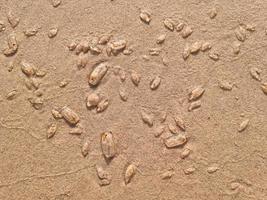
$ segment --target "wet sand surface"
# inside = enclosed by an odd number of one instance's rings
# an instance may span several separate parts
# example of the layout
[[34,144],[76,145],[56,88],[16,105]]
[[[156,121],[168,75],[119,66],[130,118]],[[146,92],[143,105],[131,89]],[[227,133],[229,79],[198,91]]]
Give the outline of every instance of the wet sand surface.
[[223,0],[219,1],[195,0],[130,0],[100,0],[96,1],[80,0],[0,0],[0,187],[0,199],[11,200],[86,200],[173,200],[177,199],[190,200],[206,200],[210,199],[225,200],[262,200],[267,199],[267,169],[266,165],[267,149],[266,133],[267,129],[267,2],[262,0]]

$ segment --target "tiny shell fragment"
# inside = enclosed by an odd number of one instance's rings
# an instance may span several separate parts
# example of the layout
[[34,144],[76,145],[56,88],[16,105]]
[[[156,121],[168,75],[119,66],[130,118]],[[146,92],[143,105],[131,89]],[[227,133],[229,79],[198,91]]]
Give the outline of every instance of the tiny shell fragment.
[[124,87],[120,87],[119,92],[120,97],[123,101],[127,101],[128,97],[128,95],[125,88]]
[[89,84],[93,86],[94,86],[98,85],[107,72],[108,70],[108,64],[107,62],[103,62],[99,64],[98,64],[93,70],[89,76]]
[[210,174],[215,172],[219,170],[220,169],[216,166],[211,166],[207,168],[207,172],[210,173]]
[[25,36],[29,37],[34,36],[37,34],[38,30],[37,28],[29,28],[24,31]]
[[153,118],[152,114],[149,114],[144,111],[141,111],[141,117],[144,123],[145,123],[149,126],[153,126]]
[[189,36],[193,33],[193,31],[191,27],[192,26],[188,26],[188,25],[184,27],[181,33],[181,34],[183,38],[187,38]]
[[8,101],[9,100],[13,100],[17,94],[18,93],[17,90],[12,90],[12,91],[8,93],[6,97]]
[[51,0],[52,5],[53,7],[57,7],[61,4],[61,0]]
[[206,51],[212,48],[211,44],[208,42],[203,42],[201,47],[201,51],[205,52]]
[[183,51],[182,54],[183,59],[186,60],[190,55],[191,49],[190,51],[190,46],[187,44],[186,43]]
[[186,128],[184,120],[180,117],[179,116],[175,116],[174,119],[176,123],[177,126],[183,131],[185,131]]
[[161,44],[165,41],[166,37],[166,34],[163,34],[159,36],[158,37],[156,41],[157,44]]
[[90,51],[92,55],[98,55],[102,53],[102,47],[101,47],[98,45],[94,46],[92,46],[90,47]]
[[32,90],[33,88],[33,84],[31,79],[29,78],[25,79],[24,78],[24,83],[26,87],[28,90]]
[[112,132],[104,132],[103,134],[102,132],[101,139],[101,146],[102,152],[104,156],[106,159],[110,159],[114,157],[116,154],[116,149],[114,140]]
[[174,171],[170,169],[171,170],[168,170],[162,174],[161,173],[161,177],[164,181],[165,179],[169,179],[174,175]]
[[189,112],[198,108],[201,106],[201,102],[202,101],[198,100],[193,102],[189,105],[188,110]]
[[249,119],[244,119],[246,120],[242,121],[240,125],[239,124],[238,132],[241,132],[245,130],[249,124],[250,119],[249,121]]
[[16,36],[16,35],[12,33],[13,34],[9,34],[7,40],[9,48],[12,49],[16,50],[18,47]]
[[122,53],[125,55],[131,55],[133,53],[133,49],[131,48],[127,48],[129,49],[124,49]]
[[85,39],[83,39],[79,44],[82,52],[85,53],[87,53],[89,51],[90,47],[89,42]]
[[18,48],[18,44],[17,42],[16,35],[12,33],[13,34],[9,34],[7,38],[8,47],[3,51],[4,55],[8,56],[12,56],[13,55],[17,52]]
[[111,182],[111,180],[109,179],[101,179],[99,183],[100,186],[106,186],[110,184]]
[[154,90],[158,88],[161,82],[161,78],[158,76],[157,76],[154,78],[153,79],[150,84],[151,91],[152,90]]
[[217,61],[219,60],[219,53],[214,51],[211,51],[209,54],[209,56],[212,60]]
[[92,46],[90,49],[91,54],[93,55],[97,55],[101,53],[102,53],[102,49],[98,46]]
[[83,47],[81,43],[78,43],[75,48],[75,54],[78,55],[83,51]]
[[261,81],[261,77],[260,76],[261,70],[255,67],[253,67],[250,69],[250,73],[252,77],[253,78],[258,81]]
[[9,11],[7,15],[8,20],[12,28],[15,28],[19,23],[20,22],[20,18],[14,15],[15,14],[11,11]]
[[89,141],[87,140],[85,141],[84,141],[81,147],[81,152],[84,157],[85,157],[89,154],[90,146]]
[[233,84],[229,83],[230,82],[223,80],[225,81],[220,81],[219,86],[221,89],[228,91],[232,90],[233,86]]
[[78,56],[76,65],[78,69],[85,68],[88,62],[88,58],[87,54],[81,53],[82,54],[78,54],[80,55]]
[[121,66],[117,65],[113,66],[112,69],[115,76],[116,74],[116,76],[120,74],[118,73],[122,70]]
[[104,45],[108,43],[111,37],[111,35],[102,35],[99,39],[98,44]]
[[51,38],[55,37],[57,35],[58,31],[58,29],[54,27],[50,29],[48,33],[48,37]]
[[162,60],[163,65],[168,66],[169,59],[168,61],[168,59],[165,55],[164,57],[163,55]]
[[34,78],[36,77],[31,77],[32,82],[32,86],[36,89],[40,89],[39,88],[41,84],[40,79]]
[[154,136],[156,137],[160,137],[158,136],[162,135],[163,131],[164,133],[165,126],[163,125],[159,125],[159,126],[155,128],[154,132]]
[[118,76],[119,75],[121,71],[123,71],[122,67],[118,65],[114,65],[116,66],[112,66],[112,71],[114,74],[114,75]]
[[42,98],[38,97],[33,97],[35,98],[28,98],[29,102],[30,102],[34,109],[38,110],[42,109],[42,108],[44,104],[44,100]]
[[59,83],[59,87],[62,88],[66,87],[69,83],[70,81],[66,79],[64,79]]
[[76,125],[80,120],[80,119],[77,113],[75,112],[70,108],[66,106],[64,106],[61,111],[61,114],[66,121],[70,124],[72,125]]
[[129,184],[132,179],[136,173],[136,166],[134,164],[130,164],[126,169],[124,177],[125,183],[126,185]]
[[71,43],[67,45],[67,46],[70,51],[74,51],[77,46],[78,45],[76,41],[72,41]]
[[114,55],[116,55],[120,52],[124,50],[126,47],[127,41],[125,40],[118,40],[110,42],[110,44],[111,50]]
[[139,75],[136,71],[132,71],[131,74],[131,79],[134,85],[137,86],[139,85],[141,78],[140,73]]
[[112,51],[110,46],[107,46],[106,48],[106,52],[107,56],[109,56],[110,58],[111,54]]
[[163,22],[165,27],[171,31],[175,30],[174,29],[174,23],[170,18],[166,18]]
[[79,135],[83,134],[84,131],[83,127],[79,124],[78,123],[77,127],[72,128],[69,132],[69,134],[74,135]]
[[178,130],[176,126],[174,124],[170,123],[169,122],[168,127],[169,131],[174,134],[178,134]]
[[232,182],[234,183],[231,183],[231,190],[235,190],[241,187],[241,184],[236,182]]
[[180,156],[183,160],[184,159],[190,155],[191,151],[189,148],[185,148],[181,153]]
[[99,185],[101,186],[105,186],[110,184],[111,182],[111,175],[100,166],[97,165],[96,168],[97,173],[98,177],[100,180]]
[[147,11],[143,10],[142,12],[141,10],[140,16],[139,16],[141,20],[147,24],[149,24],[151,20],[151,14]]
[[52,109],[51,112],[54,118],[57,119],[61,119],[63,117],[58,110],[54,109]]
[[100,98],[98,94],[96,93],[90,93],[92,94],[88,94],[87,99],[86,107],[87,106],[89,108],[96,106],[97,106],[100,101]]
[[14,66],[14,61],[10,61],[7,65],[8,72],[10,72],[14,69],[15,65]]
[[255,25],[249,24],[247,25],[246,26],[246,30],[251,31],[249,32],[254,32],[256,29]]
[[208,14],[210,18],[210,19],[214,19],[217,15],[217,9],[215,7],[211,9],[208,13]]
[[241,26],[239,26],[239,27],[235,29],[235,35],[238,40],[242,42],[244,42],[246,38],[246,30]]
[[91,45],[89,46],[96,46],[97,45],[99,41],[99,37],[96,37],[96,36],[92,38],[90,43]]
[[194,173],[196,169],[194,167],[190,167],[186,169],[184,169],[184,173],[187,175],[193,174]]
[[201,86],[199,86],[197,87],[191,91],[191,92],[189,96],[189,101],[193,101],[198,99],[202,96],[205,91],[205,89]]
[[158,56],[161,52],[161,48],[152,48],[150,49],[149,50],[149,54],[152,56]]
[[102,111],[106,110],[109,105],[109,100],[106,98],[102,99],[97,105],[96,111],[99,113],[100,112],[104,112]]
[[266,83],[262,83],[261,88],[264,94],[265,93],[267,96],[267,81]]
[[53,123],[49,126],[49,127],[47,131],[47,137],[48,139],[52,138],[55,134],[57,130],[57,124]]
[[162,123],[166,121],[167,117],[167,112],[165,111],[163,111],[160,117],[160,122]]
[[149,61],[150,59],[151,58],[147,55],[142,55],[142,59],[145,61]]
[[164,142],[167,148],[170,148],[179,147],[183,145],[187,142],[187,140],[186,136],[180,134],[178,135],[174,135],[169,137],[164,140]]
[[29,77],[33,76],[35,74],[36,70],[35,66],[34,65],[29,63],[24,60],[22,60],[21,63],[20,62],[22,72]]
[[34,91],[34,94],[39,97],[43,96],[44,92],[44,90],[42,89],[36,89],[38,90]]
[[119,76],[122,83],[123,82],[126,80],[126,74],[124,70],[120,70],[119,72]]
[[32,78],[33,80],[32,81],[32,85],[36,90],[34,92],[35,95],[39,97],[41,97],[42,96],[44,91],[42,91],[44,90],[39,88],[40,84],[41,83],[34,78]]
[[0,21],[0,32],[2,32],[6,30],[6,26],[4,22],[2,21]]
[[202,42],[198,41],[197,41],[195,42],[191,45],[190,52],[193,54],[197,53],[198,51],[199,53],[200,48],[201,50]]
[[234,54],[239,54],[240,50],[240,47],[241,45],[239,41],[235,41],[235,43],[234,41],[232,45],[233,51]]
[[183,22],[182,22],[178,23],[178,25],[176,27],[177,32],[178,32],[182,31],[185,25]]
[[96,168],[97,174],[99,179],[109,179],[110,177],[110,176],[107,171],[104,170],[102,166],[97,165]]
[[112,52],[112,50],[110,46],[107,46],[106,49],[106,55],[110,57]]

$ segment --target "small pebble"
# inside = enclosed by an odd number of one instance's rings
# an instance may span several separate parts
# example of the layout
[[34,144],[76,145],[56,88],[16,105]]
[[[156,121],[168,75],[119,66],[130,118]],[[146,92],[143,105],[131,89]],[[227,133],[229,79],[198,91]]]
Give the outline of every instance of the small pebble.
[[158,36],[156,43],[158,44],[162,44],[165,40],[166,38],[166,34],[161,34],[163,35]]
[[181,153],[180,156],[183,160],[184,159],[188,157],[190,155],[191,151],[189,148],[185,148]]
[[0,21],[0,32],[2,32],[6,30],[6,26],[4,22],[2,21]]
[[56,8],[57,7],[61,4],[61,0],[51,0],[52,6]]
[[9,100],[13,100],[18,93],[17,90],[12,90],[12,91],[8,93],[6,97],[8,101]]
[[58,28],[54,28],[56,27],[52,28],[51,28],[48,33],[48,37],[50,38],[54,38],[57,34],[58,32]]
[[9,11],[7,15],[7,18],[12,28],[16,28],[14,27],[18,26],[19,22],[20,22],[20,18],[15,15],[12,11]]
[[184,27],[181,34],[183,38],[186,38],[190,36],[193,32],[192,28],[190,27],[192,26],[188,26],[188,25]]
[[211,174],[214,173],[220,169],[216,166],[211,166],[207,168],[207,172]]
[[217,15],[217,7],[216,9],[215,7],[211,9],[208,13],[208,14],[210,18],[210,19],[214,19]]
[[181,22],[177,24],[179,25],[176,26],[177,33],[178,32],[182,31],[185,25],[185,24]]
[[193,174],[196,170],[194,167],[190,167],[186,169],[184,169],[184,173],[187,175]]
[[174,170],[170,169],[171,170],[168,170],[162,174],[161,173],[161,177],[164,181],[166,179],[170,179],[174,174]]
[[140,18],[144,23],[149,24],[151,21],[151,15],[148,11],[144,10],[143,11],[142,10],[140,14]]
[[47,131],[47,137],[48,139],[52,138],[55,134],[57,130],[57,124],[53,123],[49,126],[49,127]]
[[99,95],[96,93],[90,93],[92,94],[88,94],[87,99],[86,107],[87,106],[89,108],[97,106],[100,101],[101,100]]

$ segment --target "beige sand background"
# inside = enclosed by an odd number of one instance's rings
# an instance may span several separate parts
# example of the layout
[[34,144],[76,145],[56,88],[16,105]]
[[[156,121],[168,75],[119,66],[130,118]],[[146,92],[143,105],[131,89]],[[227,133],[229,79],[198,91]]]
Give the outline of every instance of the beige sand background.
[[[135,200],[172,200],[176,199],[193,200],[267,199],[266,135],[267,127],[267,97],[261,88],[262,83],[267,82],[267,34],[267,2],[263,0],[213,0],[130,0],[61,0],[61,4],[55,8],[49,0],[0,0],[0,18],[6,29],[0,32],[0,48],[5,50],[8,35],[15,32],[18,43],[18,49],[15,55],[8,57],[1,53],[0,60],[0,199],[7,200],[86,200],[112,200],[116,199]],[[103,44],[103,52],[98,55],[87,53],[89,62],[85,68],[78,69],[76,65],[78,56],[67,48],[72,41],[87,39],[91,41],[105,34],[112,35],[111,40],[123,39],[127,41],[127,48],[134,50],[130,55],[119,54],[108,57]],[[126,73],[126,80],[122,83],[118,76],[109,70],[99,85],[93,89],[88,83],[88,74],[92,71],[93,62],[106,57],[110,66],[119,65]],[[171,134],[168,128],[176,115],[182,116],[186,125],[185,133],[178,129],[179,134],[185,134],[190,138],[183,147],[167,149],[163,139]],[[80,136],[68,134],[72,128],[63,119],[55,120],[51,114],[51,109],[60,108],[67,105],[79,115],[84,132]],[[29,90],[25,85],[26,76],[21,70],[20,63],[23,59],[46,72],[45,76],[36,78],[38,90],[34,89]],[[100,143],[100,134],[106,131],[112,131],[118,152],[110,162],[106,162],[102,154]],[[87,94],[94,90],[109,98],[108,108],[100,113],[87,109],[85,101]],[[212,46],[211,50],[195,54],[184,60],[182,54],[186,44],[191,44],[197,41],[209,41]],[[179,32],[167,30],[162,21],[167,18],[173,19],[175,25],[182,21],[192,27],[193,33],[184,39]],[[188,113],[188,94],[198,85],[202,85],[205,91],[201,98],[201,107]],[[101,186],[96,171],[96,166],[101,166],[112,177],[109,185]],[[127,185],[124,180],[125,170],[130,163],[137,167],[135,174]],[[146,125],[140,116],[141,109],[153,115],[153,127]],[[239,26],[247,28],[245,41],[241,42],[236,38],[235,31]],[[19,24],[13,29],[8,21],[7,14],[10,10],[19,20]],[[141,75],[140,83],[137,88],[131,81],[130,75],[132,69]],[[51,123],[56,123],[58,128],[53,138],[47,139],[47,129]],[[29,101],[29,97],[35,99],[39,94],[43,104],[37,111]],[[149,85],[151,80],[158,75],[162,78],[160,86],[152,91]],[[139,15],[144,10],[151,14],[151,22],[146,24],[140,20]],[[249,71],[254,67],[260,70],[261,82],[253,79]],[[89,141],[89,153],[85,158],[81,153],[81,146],[85,140]],[[234,85],[230,91],[219,88],[220,81],[227,81]],[[161,137],[154,137],[156,128],[161,124],[167,127]],[[128,101],[122,101],[119,95],[119,90],[122,86],[128,94]],[[35,27],[38,31],[35,36],[26,37],[24,31]],[[238,132],[239,124],[249,118],[249,123],[243,132]],[[154,57],[149,54],[150,48],[161,48],[160,54]],[[54,27],[59,30],[54,38],[48,38],[48,31]],[[191,149],[190,155],[184,159],[179,156],[185,148]],[[161,34],[167,34],[163,44],[159,45],[155,42]],[[219,61],[214,61],[209,56],[210,51],[219,53]],[[240,44],[240,52],[235,55],[233,44]],[[211,20],[209,13],[215,8],[217,15]],[[168,117],[164,123],[159,122],[166,111]],[[164,179],[162,173],[171,172],[172,176]],[[15,95],[8,99],[7,94],[16,89]],[[59,87],[62,81],[69,82],[65,87]],[[210,167],[216,168],[216,172],[208,173]]]

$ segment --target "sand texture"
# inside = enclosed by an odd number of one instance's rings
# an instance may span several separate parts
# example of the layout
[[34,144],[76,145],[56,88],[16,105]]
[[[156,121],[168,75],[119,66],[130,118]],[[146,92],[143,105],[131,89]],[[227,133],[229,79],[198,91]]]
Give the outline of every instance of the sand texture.
[[69,0],[0,0],[0,200],[267,200],[267,195],[267,1],[262,0]]

